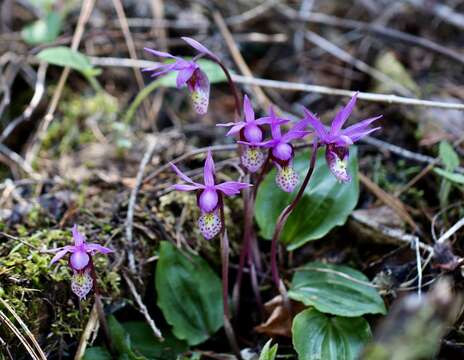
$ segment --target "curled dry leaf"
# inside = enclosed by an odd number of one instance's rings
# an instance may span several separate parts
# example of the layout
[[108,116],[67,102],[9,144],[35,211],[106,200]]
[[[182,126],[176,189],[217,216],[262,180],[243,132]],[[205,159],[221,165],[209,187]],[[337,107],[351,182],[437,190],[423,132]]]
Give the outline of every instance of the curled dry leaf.
[[298,302],[290,301],[290,305],[291,311],[289,312],[285,306],[282,295],[278,295],[266,303],[265,304],[265,309],[269,316],[265,322],[255,327],[255,330],[259,333],[265,334],[271,337],[280,336],[291,337],[291,331],[293,319],[298,313],[302,311],[305,307],[304,305]]

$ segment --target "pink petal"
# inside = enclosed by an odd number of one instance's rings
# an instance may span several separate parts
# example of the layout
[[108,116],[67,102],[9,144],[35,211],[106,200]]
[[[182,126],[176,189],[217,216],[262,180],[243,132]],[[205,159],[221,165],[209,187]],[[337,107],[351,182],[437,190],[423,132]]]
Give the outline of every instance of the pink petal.
[[208,49],[203,45],[197,41],[189,37],[181,37],[181,39],[188,43],[188,44],[201,53],[205,54],[218,61],[219,61],[218,57],[214,54]]
[[345,107],[344,107],[338,112],[333,121],[331,127],[331,134],[334,135],[338,133],[349,116],[351,114],[356,103],[358,92],[356,92]]
[[192,76],[196,69],[194,66],[189,66],[191,67],[188,67],[179,71],[177,76],[176,81],[177,88],[180,88],[186,84],[187,82]]
[[381,127],[378,127],[374,128],[367,130],[363,132],[359,132],[355,134],[350,136],[350,137],[353,143],[364,137],[368,135],[373,132],[381,129]]
[[342,134],[345,135],[349,136],[354,135],[358,132],[364,132],[367,127],[375,121],[381,118],[383,116],[382,115],[364,120],[357,123],[346,128],[347,129],[342,130]]
[[327,146],[326,153],[326,160],[330,170],[337,180],[342,183],[346,183],[351,181],[351,177],[348,173],[348,155],[345,155],[342,160],[335,151],[331,151]]
[[98,244],[86,244],[85,247],[85,251],[94,253],[97,252],[105,254],[111,253],[114,251],[111,249]]
[[73,247],[71,246],[66,246],[64,247],[59,249],[49,250],[52,251],[58,251],[52,259],[49,265],[51,265],[57,262],[69,252],[71,252],[71,251]]
[[204,212],[209,212],[213,211],[217,207],[219,199],[217,192],[214,188],[210,188],[203,190],[199,198],[199,205],[200,209]]
[[83,272],[79,272],[75,271],[73,275],[71,284],[71,288],[74,294],[78,296],[80,300],[84,299],[93,287],[93,280],[90,274],[90,270],[87,270]]
[[223,193],[228,196],[239,194],[241,189],[248,188],[252,186],[251,184],[244,183],[233,181],[229,181],[216,185],[215,188]]
[[[243,152],[241,158],[241,163],[249,172],[254,173],[258,171],[261,168],[265,161],[265,157],[261,150],[257,147],[247,147]],[[220,183],[216,188],[221,185]]]
[[292,146],[286,143],[279,143],[279,144],[275,146],[272,150],[272,154],[277,158],[284,161],[291,159],[293,152]]
[[194,191],[203,188],[203,186],[192,185],[180,184],[176,184],[172,186],[173,189],[179,191]]
[[296,139],[300,139],[310,134],[312,132],[308,131],[300,131],[292,129],[293,130],[288,131],[285,135],[282,136],[281,141],[284,142],[289,142]]
[[72,229],[72,233],[74,241],[76,247],[81,245],[85,243],[85,237],[78,231],[78,227],[75,223]]
[[195,79],[193,86],[189,86],[190,96],[195,110],[198,114],[203,115],[207,113],[209,103],[210,91],[210,83],[208,78],[206,74],[198,67],[193,75]]
[[168,53],[148,48],[145,47],[144,50],[156,56],[168,58],[173,58],[175,59],[176,57]]
[[322,141],[326,141],[328,137],[328,134],[323,124],[322,123],[315,115],[305,108],[304,107],[305,116],[305,120],[309,122],[311,126],[315,129],[319,137]]
[[237,123],[237,125],[232,126],[232,127],[228,132],[226,135],[227,136],[234,135],[240,132],[241,130],[245,125],[244,121],[239,123]]
[[202,185],[195,182],[189,177],[182,172],[178,167],[171,162],[170,165],[171,167],[182,180],[193,185],[197,186],[201,186]]
[[205,213],[201,215],[198,221],[198,224],[200,231],[205,238],[209,240],[213,238],[221,232],[222,226],[221,220],[217,213],[218,212],[212,212],[208,213]]
[[278,186],[284,191],[289,193],[293,192],[293,191],[298,184],[299,182],[299,176],[297,172],[290,166],[285,166],[287,167],[283,167],[279,168],[275,180]]
[[208,150],[208,151],[204,166],[204,183],[206,187],[211,187],[215,185],[214,174],[215,176],[215,167],[214,162],[212,156],[211,150]]
[[253,108],[251,102],[246,94],[244,97],[243,103],[243,107],[245,116],[245,121],[248,122],[254,122],[255,118],[255,116]]
[[244,133],[243,133],[246,140],[252,143],[257,143],[262,141],[263,133],[262,135],[262,130],[256,125],[252,123],[247,123],[244,128]]
[[75,270],[81,270],[85,268],[88,265],[90,258],[88,254],[84,251],[80,250],[79,251],[75,251],[71,256],[70,261],[71,267]]

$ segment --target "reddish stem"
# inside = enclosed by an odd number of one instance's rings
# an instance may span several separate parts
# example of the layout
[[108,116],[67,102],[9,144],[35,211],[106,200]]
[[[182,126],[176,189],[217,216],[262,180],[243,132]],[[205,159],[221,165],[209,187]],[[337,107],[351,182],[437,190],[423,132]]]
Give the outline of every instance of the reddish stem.
[[109,350],[113,355],[115,354],[109,329],[104,311],[103,305],[101,300],[101,296],[97,280],[97,278],[95,269],[91,255],[89,259],[90,274],[93,281],[94,295],[96,307],[99,319],[104,335],[105,341]]
[[230,345],[235,354],[239,360],[241,360],[240,350],[238,346],[233,328],[230,321],[230,311],[228,297],[229,255],[229,244],[227,232],[225,226],[224,206],[222,196],[219,196],[219,209],[221,222],[222,226],[220,236],[221,251],[222,273],[222,281],[223,293],[222,291],[223,301],[224,329]]
[[297,194],[290,204],[286,207],[282,211],[277,220],[275,229],[273,234],[271,246],[271,265],[272,277],[276,287],[279,291],[281,287],[281,281],[278,268],[277,259],[277,250],[279,237],[288,218],[291,213],[297,205],[300,200],[301,199],[313,173],[316,163],[318,146],[319,146],[317,137],[313,141],[313,147],[311,156],[310,163],[307,173],[301,186]]

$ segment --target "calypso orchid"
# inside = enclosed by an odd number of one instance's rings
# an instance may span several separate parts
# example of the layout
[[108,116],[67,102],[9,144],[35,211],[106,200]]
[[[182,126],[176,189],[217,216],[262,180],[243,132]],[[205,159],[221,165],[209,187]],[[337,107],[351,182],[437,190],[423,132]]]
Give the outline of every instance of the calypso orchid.
[[269,116],[264,119],[270,123],[272,139],[260,143],[257,145],[270,149],[270,156],[277,168],[278,172],[276,178],[277,185],[285,192],[292,192],[300,180],[298,174],[293,167],[294,150],[291,141],[302,138],[309,134],[309,131],[303,131],[307,124],[304,120],[295,123],[291,129],[284,134],[281,131],[281,124],[288,122],[288,120],[277,117],[272,107],[269,109]]
[[210,83],[208,77],[200,68],[196,61],[199,57],[206,56],[218,61],[218,57],[197,41],[188,37],[182,37],[190,46],[197,50],[200,54],[193,58],[193,60],[186,60],[180,57],[174,56],[168,53],[147,48],[145,50],[158,57],[173,59],[173,63],[159,64],[153,67],[143,69],[142,71],[152,72],[151,77],[158,77],[174,71],[178,72],[176,83],[177,87],[180,88],[186,85],[190,94],[192,102],[197,113],[201,115],[206,114],[209,105],[210,87]]
[[229,181],[218,184],[215,183],[215,167],[211,152],[209,149],[204,166],[204,184],[196,183],[189,177],[180,171],[172,162],[171,166],[176,173],[186,184],[179,184],[173,185],[174,189],[180,191],[197,191],[198,203],[201,213],[198,223],[200,231],[206,239],[211,239],[219,233],[224,225],[221,220],[219,213],[218,215],[219,206],[222,206],[222,195],[230,196],[239,194],[240,190],[251,186],[250,184],[234,181]]
[[326,146],[326,160],[330,170],[335,177],[341,182],[345,183],[351,181],[351,177],[348,173],[347,168],[349,156],[349,146],[368,134],[380,129],[380,127],[372,128],[369,127],[372,123],[382,117],[382,115],[367,119],[359,122],[344,129],[342,127],[353,110],[355,105],[358,93],[355,93],[347,105],[340,110],[335,117],[332,122],[330,129],[326,130],[322,122],[312,113],[305,108],[305,120],[308,121],[315,130],[320,140],[320,143]]
[[217,125],[217,126],[228,127],[232,127],[225,136],[230,136],[239,135],[240,143],[245,144],[246,146],[241,156],[241,161],[244,167],[249,171],[253,173],[259,170],[265,161],[265,157],[259,148],[263,138],[263,131],[262,126],[270,123],[269,118],[265,117],[257,119],[255,118],[255,114],[250,100],[245,94],[243,103],[244,121],[232,122]]
[[76,223],[72,229],[72,234],[74,241],[74,245],[69,245],[48,251],[57,253],[52,259],[50,265],[54,264],[67,254],[70,252],[69,265],[73,271],[73,274],[71,286],[73,292],[81,299],[85,298],[94,286],[94,279],[92,278],[93,264],[91,257],[98,252],[103,254],[107,254],[113,252],[111,249],[98,244],[86,243],[84,235],[79,232]]

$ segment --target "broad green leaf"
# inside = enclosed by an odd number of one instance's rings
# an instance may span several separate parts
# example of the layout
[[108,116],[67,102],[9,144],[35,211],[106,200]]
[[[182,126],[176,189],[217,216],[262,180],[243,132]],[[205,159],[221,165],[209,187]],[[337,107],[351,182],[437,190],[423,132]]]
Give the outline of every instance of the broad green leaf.
[[[294,250],[309,241],[321,238],[336,226],[344,224],[357,203],[359,195],[358,167],[356,154],[356,150],[353,146],[350,153],[349,170],[353,180],[347,184],[339,183],[330,172],[325,160],[324,149],[319,149],[315,170],[301,200],[288,219],[279,240],[286,244],[288,250]],[[259,188],[256,201],[255,215],[262,236],[267,239],[271,239],[274,231],[276,221],[283,208],[289,204],[296,194],[297,190],[290,194],[281,191],[275,183],[275,169],[265,177]],[[304,180],[309,164],[310,153],[306,151],[295,157],[294,165],[300,176],[300,182]]]
[[95,347],[91,347],[87,349],[86,350],[82,360],[112,360],[112,356],[106,348],[97,346]]
[[87,56],[79,52],[64,46],[59,46],[45,49],[40,52],[37,56],[40,60],[47,62],[54,65],[65,67],[69,67],[72,69],[79,71],[85,75],[90,76],[96,75],[96,69],[94,69]]
[[159,341],[153,334],[153,332],[149,326],[143,321],[133,321],[129,322],[123,322],[121,324],[125,330],[130,336],[131,343],[134,350],[149,359],[158,360],[175,360],[180,353],[188,351],[188,345],[183,341],[177,339],[171,334],[167,334],[163,330],[164,341]]
[[459,158],[457,154],[450,143],[446,141],[441,141],[439,145],[439,156],[441,160],[445,166],[446,170],[452,171],[453,170],[458,166],[459,166]]
[[355,360],[365,344],[371,337],[371,333],[369,325],[363,317],[350,318],[326,315],[312,308],[303,311],[294,318],[292,326],[292,339],[294,348],[298,354],[299,360]]
[[276,356],[278,348],[278,344],[276,344],[271,347],[272,339],[270,339],[265,345],[263,348],[259,357],[259,360],[274,360]]
[[32,45],[51,43],[51,42],[55,41],[59,34],[61,29],[61,23],[62,23],[60,14],[56,12],[50,12],[42,19],[40,19],[24,27],[22,31],[21,30],[21,35],[25,42]]
[[459,173],[456,173],[448,171],[438,168],[434,168],[434,172],[448,180],[454,183],[459,184],[464,184],[464,175]]
[[[210,83],[216,83],[223,82],[227,80],[225,75],[219,65],[214,62],[210,60],[204,59],[200,59],[195,62],[200,66],[200,68],[204,71],[208,77]],[[158,81],[160,86],[169,87],[176,87],[177,72],[171,72],[154,81]],[[189,57],[184,59],[189,60]],[[171,60],[166,62],[172,62]]]
[[289,297],[294,300],[301,302],[308,306],[313,306],[320,312],[349,317],[354,317],[369,313],[376,314],[374,313],[386,314],[386,309],[384,303],[377,290],[371,286],[368,278],[363,273],[346,266],[313,262],[305,265],[294,274],[289,292]]
[[147,358],[137,355],[132,348],[132,345],[130,336],[123,327],[116,319],[114,316],[108,316],[107,320],[110,333],[113,344],[115,349],[121,357],[121,359],[138,360],[143,360]]
[[213,334],[223,326],[223,313],[222,288],[220,279],[201,257],[192,255],[185,255],[168,241],[161,242],[159,259],[156,270],[155,281],[158,299],[158,305],[161,309],[168,323],[173,326],[173,333],[179,339],[185,340],[191,345],[195,345],[205,341]]

